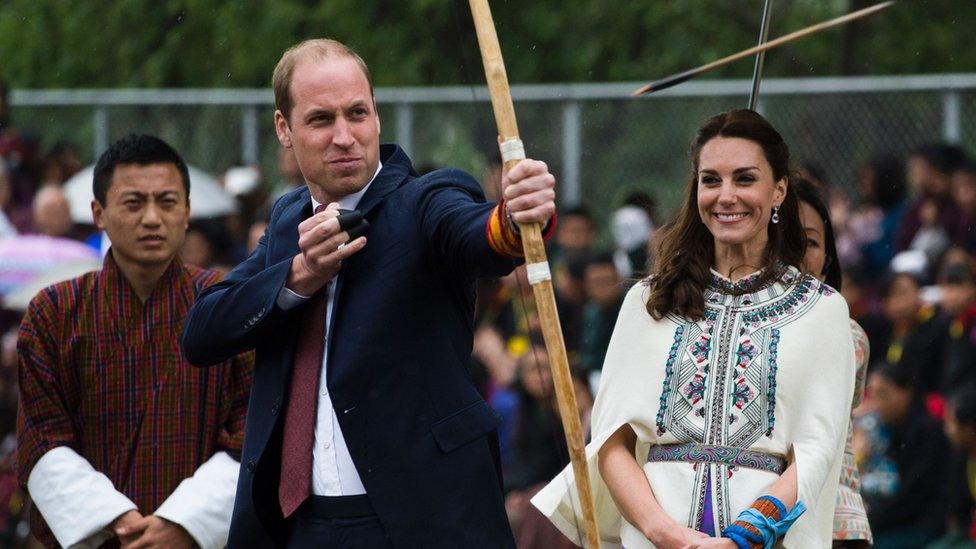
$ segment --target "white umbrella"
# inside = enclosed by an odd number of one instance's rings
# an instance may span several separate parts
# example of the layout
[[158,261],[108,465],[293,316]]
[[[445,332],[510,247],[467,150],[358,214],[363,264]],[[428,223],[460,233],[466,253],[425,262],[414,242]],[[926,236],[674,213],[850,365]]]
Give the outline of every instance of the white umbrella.
[[54,267],[42,273],[19,287],[14,291],[2,298],[3,309],[18,311],[25,311],[33,298],[37,293],[51,285],[74,278],[91,271],[98,270],[102,267],[102,260],[92,259],[61,264]]
[[[238,207],[235,199],[226,192],[212,176],[193,166],[189,166],[190,186],[191,218],[196,219],[217,217],[235,213]],[[71,218],[75,223],[92,224],[91,202],[94,198],[93,189],[94,165],[90,165],[71,177],[64,185],[64,191],[70,206]]]

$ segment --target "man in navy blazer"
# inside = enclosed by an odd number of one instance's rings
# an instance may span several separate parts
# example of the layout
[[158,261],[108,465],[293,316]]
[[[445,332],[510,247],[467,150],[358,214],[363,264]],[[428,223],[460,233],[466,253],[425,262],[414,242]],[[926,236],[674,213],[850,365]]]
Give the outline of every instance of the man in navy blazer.
[[[185,323],[183,346],[187,359],[198,365],[214,364],[243,351],[257,349],[229,547],[514,547],[504,508],[497,457],[496,416],[472,386],[469,374],[476,278],[508,274],[519,260],[519,240],[512,220],[554,224],[554,179],[543,162],[523,160],[504,178],[502,203],[486,203],[478,182],[461,171],[447,169],[418,176],[402,148],[379,144],[380,127],[367,68],[357,55],[339,42],[324,39],[306,41],[286,51],[274,72],[276,132],[283,146],[293,149],[307,185],[278,199],[259,247],[221,282],[202,292]],[[315,424],[310,480],[291,481],[304,470],[281,462],[294,463],[292,419],[304,411],[289,407],[289,396],[309,390],[297,379],[312,295],[328,297],[319,367],[316,362]],[[338,209],[358,209],[370,225],[367,234],[349,241],[337,218]]]

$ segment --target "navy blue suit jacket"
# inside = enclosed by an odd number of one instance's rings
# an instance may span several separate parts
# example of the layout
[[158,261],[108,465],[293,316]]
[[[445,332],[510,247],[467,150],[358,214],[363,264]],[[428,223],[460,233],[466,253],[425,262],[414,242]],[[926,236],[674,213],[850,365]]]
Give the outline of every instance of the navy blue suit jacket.
[[[358,205],[371,224],[365,249],[345,261],[338,277],[328,351],[328,386],[344,437],[373,507],[393,544],[398,547],[514,547],[504,508],[497,463],[496,416],[474,389],[469,375],[476,277],[505,275],[514,268],[513,260],[497,255],[487,244],[485,224],[495,204],[485,203],[479,183],[459,170],[440,170],[418,177],[404,152],[393,144],[381,146],[383,167]],[[201,293],[185,323],[183,346],[187,359],[197,365],[213,365],[245,350],[256,349],[256,360],[229,547],[264,547],[283,543],[284,525],[278,500],[282,426],[302,307],[287,311],[276,306],[276,299],[287,278],[292,259],[299,251],[297,225],[311,215],[311,199],[306,187],[282,196],[275,204],[268,227],[256,250],[222,281]]]

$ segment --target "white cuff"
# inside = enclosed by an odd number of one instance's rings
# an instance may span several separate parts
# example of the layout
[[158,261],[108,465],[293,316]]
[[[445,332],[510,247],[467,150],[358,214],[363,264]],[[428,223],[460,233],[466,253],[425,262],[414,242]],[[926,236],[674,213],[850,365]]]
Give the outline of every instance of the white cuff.
[[291,290],[286,287],[282,287],[276,299],[276,303],[279,308],[283,310],[289,310],[296,307],[310,298],[310,297],[301,295]]
[[184,528],[202,549],[225,547],[228,539],[240,464],[225,452],[221,451],[216,453],[196,470],[193,476],[183,480],[180,484],[155,512],[155,516],[177,523]]
[[87,460],[66,446],[59,446],[45,453],[37,462],[29,475],[27,485],[31,498],[60,545],[64,547],[95,547],[115,536],[106,528],[119,516],[138,507],[128,498],[117,491],[109,478],[93,468]]

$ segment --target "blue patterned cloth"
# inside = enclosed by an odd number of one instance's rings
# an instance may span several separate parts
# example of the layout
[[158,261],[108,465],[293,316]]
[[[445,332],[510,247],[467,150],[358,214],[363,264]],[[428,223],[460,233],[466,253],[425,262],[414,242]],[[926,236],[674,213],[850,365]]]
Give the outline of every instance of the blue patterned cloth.
[[745,510],[737,517],[736,522],[746,522],[760,533],[759,536],[747,529],[737,524],[732,524],[723,531],[723,536],[732,540],[741,549],[749,549],[751,543],[761,543],[765,549],[771,549],[780,537],[784,536],[795,521],[807,510],[802,501],[797,501],[790,512],[786,513],[785,505],[777,498],[770,496],[761,496],[758,500],[766,500],[775,505],[779,512],[779,516],[783,517],[779,521],[775,521],[770,517],[763,514],[756,509],[751,507]]

